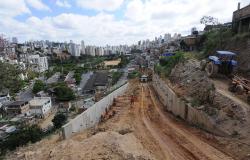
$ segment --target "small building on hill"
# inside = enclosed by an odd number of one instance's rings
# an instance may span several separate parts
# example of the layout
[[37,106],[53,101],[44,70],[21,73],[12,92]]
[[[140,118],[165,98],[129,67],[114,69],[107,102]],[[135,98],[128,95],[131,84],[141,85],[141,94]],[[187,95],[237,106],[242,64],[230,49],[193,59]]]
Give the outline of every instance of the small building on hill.
[[240,2],[238,5],[238,10],[234,11],[233,13],[232,26],[234,31],[238,33],[249,32],[250,32],[250,5],[246,6],[242,8],[240,8]]
[[148,81],[148,76],[146,75],[142,75],[140,78],[140,82],[144,82],[143,83]]
[[15,101],[11,103],[6,106],[6,109],[7,115],[11,116],[15,116],[21,114],[27,115],[31,114],[29,112],[29,105],[28,101]]
[[10,101],[11,98],[8,91],[2,91],[4,92],[0,92],[0,108],[6,103]]
[[48,116],[51,112],[52,106],[51,98],[49,97],[33,97],[35,98],[30,101],[29,100],[30,110],[31,114],[40,118],[44,118]]
[[96,90],[105,90],[107,88],[108,84],[108,72],[95,72],[88,80],[84,87],[83,86],[83,90],[82,90],[84,94],[94,94]]
[[69,101],[65,101],[67,102],[60,102],[58,107],[58,111],[64,113],[68,113],[70,110],[72,106],[72,103]]

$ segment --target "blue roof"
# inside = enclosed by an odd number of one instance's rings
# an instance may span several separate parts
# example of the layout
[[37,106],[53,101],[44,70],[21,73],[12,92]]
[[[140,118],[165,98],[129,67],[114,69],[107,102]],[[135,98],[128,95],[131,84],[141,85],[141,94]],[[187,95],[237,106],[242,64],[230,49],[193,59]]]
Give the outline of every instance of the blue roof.
[[218,54],[223,55],[228,55],[235,56],[237,54],[229,51],[216,51]]
[[171,53],[165,52],[167,53],[163,53],[162,56],[173,56],[174,54],[175,53]]

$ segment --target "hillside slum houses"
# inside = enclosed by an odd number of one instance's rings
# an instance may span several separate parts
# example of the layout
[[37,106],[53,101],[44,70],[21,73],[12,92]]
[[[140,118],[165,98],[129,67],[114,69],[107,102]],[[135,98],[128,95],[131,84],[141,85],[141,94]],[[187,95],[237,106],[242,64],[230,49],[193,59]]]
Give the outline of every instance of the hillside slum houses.
[[0,139],[2,139],[6,138],[9,134],[13,132],[23,124],[28,124],[32,125],[33,124],[37,124],[41,121],[46,119],[48,116],[52,114],[53,107],[52,105],[51,98],[49,97],[35,97],[29,101],[22,100],[16,101],[8,101],[8,103],[3,103],[0,108],[0,117],[4,117],[7,119],[5,120],[1,120],[0,123]]
[[94,94],[98,91],[105,91],[107,89],[109,81],[108,72],[100,71],[98,72],[96,72],[93,74],[91,76],[88,80],[82,91],[84,95],[85,94]]

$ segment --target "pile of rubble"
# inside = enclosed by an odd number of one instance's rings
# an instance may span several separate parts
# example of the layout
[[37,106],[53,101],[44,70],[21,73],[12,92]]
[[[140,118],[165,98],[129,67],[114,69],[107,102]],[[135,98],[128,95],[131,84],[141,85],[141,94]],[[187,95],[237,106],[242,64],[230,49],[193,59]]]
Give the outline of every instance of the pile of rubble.
[[199,62],[195,60],[188,60],[187,62],[181,63],[176,66],[172,71],[169,79],[174,88],[175,91],[186,100],[190,102],[192,106],[203,111],[213,119],[218,125],[221,128],[229,135],[243,135],[247,134],[247,130],[242,130],[242,126],[243,127],[248,125],[250,119],[248,115],[249,109],[237,102],[229,98],[217,90],[213,82],[206,74],[201,68]]
[[[207,103],[212,102],[212,101],[214,97],[214,92],[215,88],[214,85],[210,79],[206,76],[205,72],[201,70],[200,63],[197,61],[193,60],[189,60],[189,61],[182,63],[179,64],[173,69],[169,78],[172,84],[179,88],[184,88],[185,92],[184,95],[187,99],[191,99],[189,98],[192,97],[193,101],[196,100],[198,104],[203,104]],[[184,93],[179,93],[182,94]]]

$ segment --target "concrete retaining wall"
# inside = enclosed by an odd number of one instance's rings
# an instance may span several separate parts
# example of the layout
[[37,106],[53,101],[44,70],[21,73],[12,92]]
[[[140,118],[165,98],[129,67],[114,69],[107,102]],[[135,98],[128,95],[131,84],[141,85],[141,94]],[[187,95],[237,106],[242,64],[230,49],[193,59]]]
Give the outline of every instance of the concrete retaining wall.
[[193,107],[192,107],[190,103],[187,103],[175,94],[175,93],[165,82],[160,79],[158,75],[154,75],[153,78],[153,86],[158,95],[159,98],[162,103],[165,107],[167,111],[172,112],[175,116],[179,116],[180,117],[184,120],[193,125],[199,126],[200,127],[210,132],[221,136],[225,136],[227,134],[222,131],[216,127],[215,121],[208,116],[208,115],[201,111]]
[[122,86],[105,97],[96,103],[91,107],[89,108],[84,112],[73,119],[62,127],[62,134],[64,139],[66,139],[72,136],[72,134],[82,131],[85,129],[92,127],[97,124],[100,120],[101,115],[106,111],[104,110],[108,108],[112,105],[114,98],[118,97],[118,96],[123,94],[127,88],[128,84],[127,82],[126,84]]

